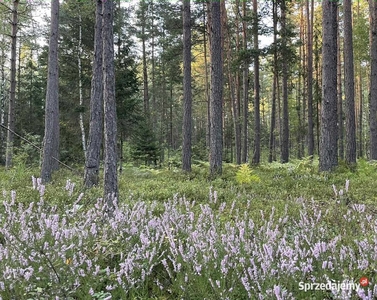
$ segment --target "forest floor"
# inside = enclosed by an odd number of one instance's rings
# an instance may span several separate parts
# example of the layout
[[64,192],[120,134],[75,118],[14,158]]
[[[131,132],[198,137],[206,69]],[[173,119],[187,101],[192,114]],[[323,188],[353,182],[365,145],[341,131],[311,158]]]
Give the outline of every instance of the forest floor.
[[318,162],[307,159],[286,164],[272,163],[254,167],[225,164],[222,176],[214,180],[209,180],[208,163],[196,162],[191,173],[184,173],[177,167],[162,168],[136,167],[125,165],[119,177],[120,194],[118,207],[112,219],[106,218],[101,187],[85,190],[82,185],[82,178],[65,170],[58,171],[50,184],[44,186],[37,180],[39,170],[20,165],[8,171],[0,170],[0,185],[3,191],[3,205],[0,210],[0,299],[244,299],[374,299],[377,295],[377,214],[376,201],[377,163],[360,160],[354,170],[342,165],[333,173],[318,173]]

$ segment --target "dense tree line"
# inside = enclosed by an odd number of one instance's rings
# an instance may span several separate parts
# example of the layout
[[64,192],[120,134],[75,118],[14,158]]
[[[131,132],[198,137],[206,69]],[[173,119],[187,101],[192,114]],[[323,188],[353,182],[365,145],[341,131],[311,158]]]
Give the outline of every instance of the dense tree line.
[[[112,185],[104,194],[116,193],[116,169],[124,163],[161,165],[167,163],[181,165],[183,170],[190,171],[192,162],[209,159],[211,175],[221,174],[222,161],[259,164],[262,160],[287,162],[292,158],[319,156],[321,171],[333,170],[343,158],[348,165],[355,165],[357,157],[377,158],[376,85],[376,6],[374,2],[325,1],[321,3],[311,0],[297,2],[286,0],[262,1],[220,1],[174,3],[169,1],[140,0],[136,8],[121,1],[79,1],[67,0],[60,3],[51,1],[51,16],[41,25],[34,22],[43,3],[33,2],[5,1],[0,4],[0,83],[1,161],[9,168],[12,164],[12,157],[25,157],[24,142],[17,135],[26,137],[42,148],[42,178],[48,182],[59,163],[85,165],[85,182],[88,187],[98,184],[102,158],[104,162],[105,176]],[[38,164],[40,158],[38,154],[28,153],[24,162]]]

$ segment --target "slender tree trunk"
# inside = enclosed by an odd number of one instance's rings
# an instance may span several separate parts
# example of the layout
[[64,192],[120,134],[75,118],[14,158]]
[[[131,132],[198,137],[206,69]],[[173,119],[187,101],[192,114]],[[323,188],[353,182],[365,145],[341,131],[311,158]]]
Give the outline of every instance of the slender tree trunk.
[[338,164],[338,145],[337,110],[337,24],[337,2],[330,0],[325,0],[323,3],[322,20],[323,35],[322,39],[323,43],[322,50],[322,59],[323,63],[322,68],[322,96],[321,119],[321,133],[320,156],[319,165],[320,171],[332,171]]
[[[248,107],[249,99],[248,101],[249,83],[249,60],[247,57],[243,62],[243,120],[243,140],[242,159],[242,163],[246,163],[248,158]],[[243,19],[242,25],[243,27],[242,37],[243,49],[244,53],[246,53],[248,49],[247,46],[247,24],[246,20],[247,16],[247,10],[246,1],[242,1]]]
[[346,153],[345,160],[347,164],[351,165],[356,164],[356,131],[355,108],[355,102],[354,98],[355,94],[354,87],[354,68],[353,45],[353,40],[352,33],[353,35],[352,22],[352,7],[351,0],[344,0],[344,59],[345,81],[345,89],[346,111]]
[[364,154],[363,151],[363,106],[363,88],[362,79],[361,66],[359,66],[359,121],[359,129],[358,127],[359,135],[359,157],[362,158]]
[[309,0],[306,1],[307,21],[307,70],[308,74],[307,75],[307,83],[308,103],[307,101],[308,109],[308,155],[313,157],[314,153],[314,133],[313,110],[313,35],[314,13],[314,0],[310,1],[311,5],[311,9],[309,9]]
[[117,127],[115,89],[114,55],[113,15],[114,7],[113,0],[108,0],[103,3],[103,27],[102,31],[103,49],[103,87],[104,91],[103,95],[104,101],[104,179],[104,198],[106,201],[110,215],[114,208],[114,203],[118,198],[117,160]]
[[144,114],[148,122],[149,122],[149,115],[150,111],[149,106],[149,100],[148,81],[147,64],[146,43],[146,36],[145,29],[146,15],[145,0],[142,0],[142,51],[143,73],[143,87],[144,109]]
[[320,141],[320,110],[321,112],[320,105],[321,100],[320,81],[320,58],[318,37],[316,34],[315,41],[315,83],[314,90],[316,113],[316,137],[318,153],[319,155]]
[[82,52],[82,26],[81,22],[82,22],[81,12],[79,12],[79,33],[78,54],[78,66],[79,72],[78,76],[79,84],[79,102],[80,108],[79,121],[81,133],[82,145],[84,154],[84,158],[86,158],[87,149],[86,148],[86,140],[84,124],[84,116],[82,111],[83,103],[83,98],[82,77],[82,64],[81,60]]
[[[5,51],[4,47],[2,47],[1,52],[1,57],[0,66],[1,70],[0,89],[0,124],[5,127],[5,111],[6,93],[5,82],[6,84],[5,69],[5,62],[6,58]],[[4,147],[5,143],[6,135],[7,134],[4,130],[0,130],[0,160],[2,164],[4,160],[4,153],[5,155],[4,149],[6,149],[6,147]],[[3,35],[1,42],[5,43],[5,39]]]
[[275,140],[276,113],[276,107],[277,85],[277,74],[278,70],[277,63],[278,65],[277,56],[277,20],[278,22],[277,13],[277,1],[273,0],[273,33],[274,51],[273,58],[274,56],[273,63],[273,79],[272,98],[271,117],[271,121],[269,141],[269,155],[268,160],[271,164],[274,158]]
[[241,164],[241,133],[240,110],[240,100],[238,92],[237,82],[237,78],[234,77],[238,75],[233,74],[231,64],[232,66],[232,59],[231,38],[230,34],[228,30],[228,24],[227,13],[224,7],[223,34],[227,57],[227,70],[229,90],[230,96],[231,106],[231,111],[233,119],[233,126],[235,138],[235,144],[236,164]]
[[210,148],[210,173],[212,177],[222,173],[222,158],[223,136],[223,123],[222,119],[223,115],[223,72],[222,49],[221,15],[220,1],[215,0],[211,0],[210,5],[211,17],[210,32],[211,66],[211,83],[210,112],[211,128],[210,135],[211,139]]
[[15,129],[15,111],[16,89],[16,74],[17,44],[18,20],[18,8],[19,0],[13,0],[12,17],[12,21],[11,44],[11,70],[10,81],[11,79],[10,88],[10,95],[8,107],[8,128],[11,129],[7,131],[7,136],[6,159],[6,168],[8,169],[12,166],[13,150],[13,144],[14,138],[13,133]]
[[261,146],[260,141],[261,130],[260,117],[260,91],[259,68],[259,44],[258,37],[259,39],[258,28],[259,24],[258,17],[258,0],[253,0],[253,43],[255,53],[254,60],[254,152],[253,156],[252,163],[256,165],[260,163],[260,155],[261,155],[260,151]]
[[94,57],[92,71],[91,93],[90,106],[90,117],[89,132],[85,172],[85,187],[91,187],[99,184],[100,154],[103,132],[103,73],[102,69],[103,63],[103,53],[102,30],[102,0],[96,0],[96,14],[94,40]]
[[371,60],[370,83],[370,96],[369,115],[370,137],[370,160],[377,160],[377,3],[373,0],[369,0],[370,7],[371,23],[370,29],[371,41]]
[[183,72],[184,76],[183,83],[184,102],[183,113],[183,134],[182,157],[182,167],[183,171],[191,172],[191,154],[192,132],[192,102],[191,79],[191,21],[190,0],[183,0]]
[[157,124],[157,113],[156,92],[157,94],[156,87],[156,82],[155,78],[156,70],[155,46],[155,35],[154,14],[154,4],[153,0],[150,2],[151,12],[151,34],[152,32],[151,41],[151,55],[152,71],[151,75],[152,93],[151,101],[152,99],[151,107],[152,105],[152,110],[150,110],[151,116],[151,120],[153,125],[152,127],[154,131]]
[[[342,46],[340,35],[340,30],[338,27],[337,54],[337,102],[338,108],[337,106],[338,118],[338,141],[339,157],[340,159],[344,159],[344,127],[343,104],[343,99],[342,76],[341,50]],[[339,17],[340,19],[339,12],[339,6],[338,9],[338,15],[337,13],[338,22],[339,24]]]
[[45,132],[43,146],[43,156],[41,174],[41,178],[44,183],[49,182],[51,179],[52,172],[58,168],[59,148],[59,84],[58,69],[58,49],[59,27],[59,0],[51,0],[51,27],[49,45],[48,74],[46,91],[45,116]]
[[289,124],[288,101],[288,66],[287,59],[284,59],[285,54],[288,50],[287,44],[287,40],[286,13],[286,4],[285,0],[283,0],[281,4],[281,22],[282,30],[282,45],[284,53],[283,52],[282,73],[282,81],[283,103],[283,119],[282,121],[283,125],[282,130],[281,153],[281,162],[285,163],[289,161]]

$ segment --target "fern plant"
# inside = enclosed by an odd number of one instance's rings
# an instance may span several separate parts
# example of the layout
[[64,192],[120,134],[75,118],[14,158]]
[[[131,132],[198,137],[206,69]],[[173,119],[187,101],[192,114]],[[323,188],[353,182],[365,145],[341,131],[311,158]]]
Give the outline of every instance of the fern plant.
[[236,173],[236,179],[237,183],[241,185],[245,184],[249,184],[253,182],[259,182],[260,180],[260,179],[257,175],[253,174],[252,170],[251,169],[248,164],[242,164],[239,168],[239,169]]

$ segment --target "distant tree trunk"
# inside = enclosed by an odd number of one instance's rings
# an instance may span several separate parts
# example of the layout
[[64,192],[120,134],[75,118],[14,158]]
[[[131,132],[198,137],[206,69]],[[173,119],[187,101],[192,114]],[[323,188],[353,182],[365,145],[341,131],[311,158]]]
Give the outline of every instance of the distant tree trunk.
[[323,5],[322,17],[323,19],[322,24],[323,34],[322,39],[323,43],[322,50],[322,59],[323,63],[322,70],[322,95],[321,118],[321,135],[320,154],[319,167],[320,171],[332,171],[338,164],[338,145],[337,110],[337,24],[337,9],[338,3],[331,0],[324,0]]
[[[343,99],[342,76],[342,68],[341,49],[342,45],[340,35],[340,30],[338,27],[337,36],[337,91],[337,108],[338,118],[337,116],[338,122],[338,141],[339,157],[340,159],[344,159],[344,127],[343,104]],[[340,14],[339,7],[338,8],[338,15],[337,13],[338,23],[339,23]]]
[[12,21],[11,44],[11,70],[10,81],[11,79],[10,88],[10,95],[8,107],[8,128],[7,135],[6,158],[6,168],[8,169],[12,166],[13,150],[13,144],[14,138],[13,133],[15,129],[15,111],[16,79],[16,75],[17,43],[18,21],[18,8],[19,0],[13,0],[12,17]]
[[59,28],[59,0],[51,0],[51,26],[49,45],[48,73],[46,93],[45,114],[45,130],[43,146],[43,156],[41,172],[41,178],[44,183],[50,182],[53,171],[58,169],[59,147],[59,88],[58,65],[58,50]]
[[363,151],[363,86],[362,81],[361,66],[359,66],[359,91],[359,121],[358,119],[359,126],[358,130],[359,136],[359,157],[362,158],[364,154]]
[[[240,110],[240,106],[239,87],[237,83],[237,74],[234,74],[232,67],[232,55],[231,40],[232,38],[229,32],[228,27],[228,22],[226,9],[224,7],[223,18],[223,29],[224,42],[226,50],[227,58],[227,73],[229,89],[231,104],[231,111],[233,119],[233,125],[235,140],[235,146],[236,164],[241,164],[241,133]],[[235,5],[239,5],[238,1]],[[238,35],[238,31],[236,34]]]
[[320,83],[321,79],[320,72],[320,50],[319,46],[318,35],[316,35],[315,38],[315,56],[314,54],[315,62],[315,83],[314,90],[316,114],[316,137],[318,153],[319,155],[320,141],[320,113],[321,92],[320,88],[321,84]]
[[192,102],[191,79],[191,21],[190,0],[183,0],[183,73],[184,77],[183,82],[184,103],[183,112],[183,134],[182,157],[182,167],[183,171],[191,172],[191,154],[192,132]]
[[153,0],[151,0],[150,4],[151,10],[151,35],[152,33],[151,40],[151,58],[152,68],[151,72],[152,96],[152,104],[151,102],[152,109],[150,110],[152,126],[153,130],[156,130],[155,126],[157,125],[157,115],[156,94],[156,82],[155,78],[156,70],[155,45],[155,35],[154,14],[154,5]]
[[369,0],[370,7],[371,23],[370,29],[371,39],[370,43],[371,43],[370,49],[371,53],[371,60],[370,83],[370,96],[369,115],[370,137],[370,160],[377,160],[377,6],[375,0]]
[[345,81],[345,89],[346,111],[346,154],[345,159],[346,163],[351,165],[356,163],[356,132],[355,109],[355,102],[354,98],[355,94],[354,87],[354,69],[353,46],[353,40],[352,33],[353,35],[352,22],[352,7],[351,0],[344,0],[344,59]]
[[79,102],[80,108],[79,121],[81,133],[82,145],[84,154],[84,158],[86,158],[86,151],[87,153],[86,144],[86,140],[84,124],[84,117],[82,109],[83,107],[83,98],[82,77],[82,64],[81,60],[82,52],[82,21],[81,12],[79,12],[79,32],[78,53],[78,66],[79,72],[78,76],[79,86]]
[[[249,60],[247,57],[243,62],[243,120],[243,140],[242,159],[242,163],[246,163],[248,156],[248,107],[249,99],[248,101],[249,85]],[[248,48],[247,47],[247,24],[246,20],[247,14],[247,10],[246,1],[242,1],[243,20],[242,24],[243,28],[242,35],[243,50],[245,54]]]
[[[289,161],[289,124],[288,101],[288,62],[283,53],[282,72],[282,81],[283,103],[282,137],[281,144],[281,162],[285,163]],[[285,0],[282,0],[281,5],[281,16],[282,44],[284,54],[288,51],[287,43],[287,39],[286,12],[286,4]]]
[[144,109],[144,114],[147,119],[148,123],[149,121],[149,100],[148,81],[147,64],[146,43],[146,38],[145,27],[146,17],[145,0],[142,0],[142,19],[143,17],[142,24],[142,52],[143,72],[143,89]]
[[259,24],[258,19],[258,0],[253,0],[253,43],[255,53],[254,60],[254,152],[253,156],[252,163],[256,165],[260,163],[260,154],[261,156],[260,150],[261,146],[260,141],[261,130],[260,117],[260,91],[259,68],[259,46],[258,37],[259,39],[258,28]]
[[[0,122],[1,126],[5,126],[5,111],[6,93],[5,82],[6,84],[5,69],[5,61],[7,58],[6,59],[5,50],[3,46],[1,49],[1,54],[0,59],[1,57],[0,66],[1,70],[0,89]],[[2,145],[5,145],[5,141],[7,133],[3,130],[0,130],[0,144],[3,147],[0,147],[0,160],[2,164],[4,161],[4,156],[6,148]],[[2,38],[1,42],[5,43],[5,39],[3,35]]]
[[272,162],[274,158],[275,138],[276,111],[277,84],[277,74],[278,70],[277,63],[278,63],[277,58],[277,20],[278,22],[277,13],[277,1],[273,0],[273,39],[274,47],[273,52],[274,50],[273,57],[273,79],[272,96],[271,119],[270,133],[269,140],[269,153],[268,162]]
[[113,11],[114,9],[112,0],[103,1],[103,25],[102,29],[103,51],[103,87],[104,91],[103,95],[104,101],[104,179],[104,198],[106,201],[110,215],[114,207],[114,202],[118,197],[117,163],[117,126],[115,92],[114,54],[113,15]]
[[221,21],[220,1],[215,0],[211,0],[210,5],[211,16],[210,31],[211,67],[211,82],[210,105],[210,121],[211,127],[210,136],[211,140],[210,147],[210,173],[213,177],[222,173],[222,157],[223,135],[223,123],[222,119],[223,111],[223,77],[222,44]]
[[85,187],[91,187],[99,184],[100,154],[103,132],[103,73],[102,69],[103,63],[103,53],[102,30],[102,0],[96,0],[96,15],[94,39],[94,57],[92,69],[91,95],[90,104],[90,118],[88,143],[85,170]]
[[313,157],[314,153],[314,133],[313,110],[313,38],[314,16],[314,0],[310,0],[311,6],[309,10],[309,0],[306,1],[307,21],[307,36],[308,40],[307,47],[307,72],[308,70],[307,78],[308,108],[308,155]]
[[[234,87],[235,86],[235,100],[234,104],[235,118],[235,145],[236,163],[241,165],[242,156],[241,158],[242,148],[242,132],[241,109],[241,100],[240,89],[241,91],[240,83],[241,79],[240,78],[240,71],[238,67],[235,73]],[[236,14],[235,18],[236,26],[236,53],[240,53],[240,26],[239,21],[241,15],[240,12],[240,1],[236,0]]]

